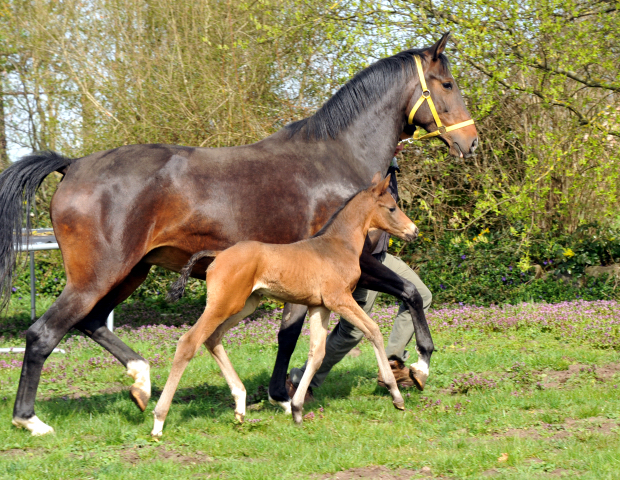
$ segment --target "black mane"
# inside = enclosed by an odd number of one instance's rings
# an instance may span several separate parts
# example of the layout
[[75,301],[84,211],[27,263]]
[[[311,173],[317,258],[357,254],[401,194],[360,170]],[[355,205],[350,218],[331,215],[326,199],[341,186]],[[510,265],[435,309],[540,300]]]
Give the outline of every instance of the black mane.
[[[417,75],[414,56],[422,54],[425,49],[410,49],[380,60],[358,73],[341,88],[312,116],[289,124],[285,127],[292,136],[302,131],[307,140],[318,140],[335,139],[339,133],[349,126],[357,116],[384,95],[397,82],[403,81],[413,75]],[[439,58],[444,69],[448,69],[448,58],[441,54]]]

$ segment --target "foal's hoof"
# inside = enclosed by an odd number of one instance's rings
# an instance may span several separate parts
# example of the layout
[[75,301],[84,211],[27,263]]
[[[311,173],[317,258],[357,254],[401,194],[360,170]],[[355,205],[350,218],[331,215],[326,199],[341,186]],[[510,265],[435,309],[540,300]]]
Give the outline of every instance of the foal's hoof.
[[147,406],[150,396],[143,390],[137,387],[132,385],[130,389],[130,397],[134,403],[135,403],[142,412],[144,412]]
[[428,373],[423,372],[418,369],[412,364],[410,367],[410,375],[416,388],[421,391],[423,391],[428,377]]
[[236,412],[235,415],[236,420],[240,423],[243,423],[244,421],[244,415]]
[[40,436],[52,433],[54,433],[54,429],[50,426],[41,421],[35,414],[34,416],[29,419],[24,419],[15,417],[12,421],[13,425],[18,428],[24,428],[31,432],[32,436]]
[[296,408],[294,405],[292,408],[292,414],[294,422],[298,425],[302,424],[303,420],[302,411],[303,413],[303,407]]
[[396,409],[401,410],[405,410],[405,406],[404,401],[400,400],[401,401],[393,401],[393,404]]

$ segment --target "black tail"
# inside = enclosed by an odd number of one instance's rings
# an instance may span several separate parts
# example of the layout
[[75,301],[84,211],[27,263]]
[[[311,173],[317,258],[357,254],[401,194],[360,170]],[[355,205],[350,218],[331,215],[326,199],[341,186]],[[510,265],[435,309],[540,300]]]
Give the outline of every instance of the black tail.
[[[0,174],[0,309],[4,308],[10,299],[12,280],[15,269],[17,252],[22,247],[22,229],[24,225],[24,211],[29,211],[37,189],[47,175],[55,171],[63,171],[73,160],[62,156],[54,152],[46,151],[26,156],[11,165]],[[26,216],[25,228],[29,231],[31,227],[30,217]]]
[[172,284],[167,294],[166,298],[169,302],[173,303],[179,300],[183,296],[189,276],[193,268],[197,261],[205,257],[214,257],[221,252],[218,251],[205,250],[198,252],[191,257],[188,262],[181,271],[179,279]]

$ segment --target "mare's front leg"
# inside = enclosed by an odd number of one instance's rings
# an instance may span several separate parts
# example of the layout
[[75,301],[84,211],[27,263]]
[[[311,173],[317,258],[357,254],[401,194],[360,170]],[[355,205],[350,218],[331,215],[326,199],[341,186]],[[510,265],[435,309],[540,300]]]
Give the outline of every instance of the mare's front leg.
[[418,361],[410,366],[416,386],[419,390],[423,390],[429,375],[430,361],[434,346],[423,308],[423,301],[421,295],[412,283],[396,274],[364,250],[360,258],[361,275],[357,286],[393,295],[402,300],[407,306],[411,314],[414,327],[416,342],[416,350],[419,356]]
[[307,390],[314,375],[322,363],[325,353],[325,348],[330,311],[324,307],[310,307],[310,345],[306,369],[295,394],[292,400],[292,412],[295,423],[300,424],[302,420],[303,403]]
[[404,402],[397,385],[396,381],[385,352],[383,337],[378,326],[364,311],[355,301],[349,293],[347,297],[343,297],[331,299],[325,299],[326,306],[335,313],[340,315],[364,333],[373,346],[377,360],[380,372],[386,386],[389,390],[393,399],[393,403],[396,408],[400,410],[404,410]]
[[301,332],[308,307],[301,305],[287,303],[284,307],[282,315],[281,327],[278,333],[278,350],[273,372],[271,378],[269,386],[269,400],[271,404],[281,406],[287,415],[291,413],[291,402],[286,387],[286,379],[290,360]]

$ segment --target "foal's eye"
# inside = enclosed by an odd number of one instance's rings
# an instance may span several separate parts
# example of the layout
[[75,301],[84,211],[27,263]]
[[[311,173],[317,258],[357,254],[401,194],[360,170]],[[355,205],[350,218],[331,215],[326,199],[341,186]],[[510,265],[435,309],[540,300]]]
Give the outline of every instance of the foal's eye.
[[392,213],[396,211],[396,207],[393,207],[389,208],[389,211]]
[[446,89],[451,90],[452,88],[452,83],[450,82],[445,82],[441,85]]

